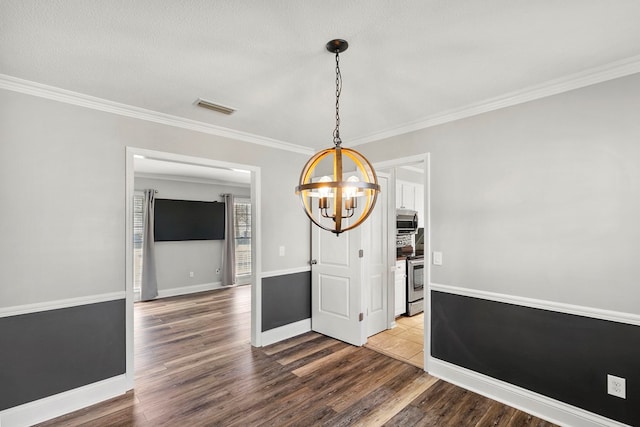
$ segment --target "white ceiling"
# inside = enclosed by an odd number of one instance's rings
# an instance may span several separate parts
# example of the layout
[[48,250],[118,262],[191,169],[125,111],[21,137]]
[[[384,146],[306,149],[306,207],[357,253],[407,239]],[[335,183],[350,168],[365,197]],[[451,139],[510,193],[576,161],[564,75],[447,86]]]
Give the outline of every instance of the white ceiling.
[[178,162],[170,161],[134,156],[134,168],[136,176],[140,177],[144,177],[191,181],[196,180],[208,183],[234,183],[243,186],[250,186],[251,172],[246,170],[196,165]]
[[[143,0],[129,1],[79,0],[2,0],[0,7],[0,74],[11,76],[211,125],[237,133],[315,149],[331,146],[334,123],[334,57],[324,49],[326,42],[336,37],[347,39],[351,47],[340,57],[344,84],[341,102],[341,133],[345,146],[429,124],[429,119],[552,82],[592,69],[601,69],[619,61],[640,63],[640,0],[565,0],[454,0],[332,0],[314,1],[292,0]],[[193,105],[199,97],[239,109],[229,117]]]

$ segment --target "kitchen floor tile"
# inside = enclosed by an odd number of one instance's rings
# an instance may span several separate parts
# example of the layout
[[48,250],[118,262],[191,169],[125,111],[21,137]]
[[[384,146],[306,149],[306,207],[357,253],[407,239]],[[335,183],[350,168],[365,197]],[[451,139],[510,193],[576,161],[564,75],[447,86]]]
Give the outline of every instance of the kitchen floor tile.
[[369,338],[366,347],[413,365],[423,368],[424,364],[424,331],[423,326],[424,318],[424,314],[423,313],[411,317],[401,316],[396,319],[396,326],[392,329],[384,331]]

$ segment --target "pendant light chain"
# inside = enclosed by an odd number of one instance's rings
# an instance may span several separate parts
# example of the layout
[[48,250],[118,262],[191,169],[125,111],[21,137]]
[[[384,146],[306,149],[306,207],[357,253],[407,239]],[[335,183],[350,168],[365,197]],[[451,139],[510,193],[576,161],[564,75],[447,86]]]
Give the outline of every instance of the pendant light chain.
[[339,53],[340,52],[336,51],[336,125],[335,129],[333,133],[333,141],[336,147],[341,145],[340,131],[339,128],[340,124],[339,107],[339,100],[341,92],[342,86],[342,81],[341,74],[339,66]]

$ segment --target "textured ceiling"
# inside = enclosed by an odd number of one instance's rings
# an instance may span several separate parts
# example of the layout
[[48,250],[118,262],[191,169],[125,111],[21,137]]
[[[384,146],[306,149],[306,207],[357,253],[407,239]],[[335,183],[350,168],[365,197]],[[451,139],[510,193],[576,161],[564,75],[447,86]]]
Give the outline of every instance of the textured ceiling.
[[[640,0],[551,0],[415,1],[345,0],[306,1],[298,0],[241,1],[225,0],[135,0],[1,0],[0,5],[0,73],[80,93],[317,150],[331,145],[334,122],[334,58],[324,48],[326,42],[337,37],[348,39],[351,47],[340,57],[344,86],[341,100],[342,136],[346,145],[412,123],[590,69],[640,55]],[[229,117],[192,105],[198,97],[234,107],[239,111]]]
[[234,169],[218,167],[196,165],[172,161],[161,160],[134,156],[134,168],[136,177],[140,177],[159,178],[175,180],[190,180],[194,178],[205,183],[235,183],[241,186],[249,187],[251,179],[251,172],[238,169]]

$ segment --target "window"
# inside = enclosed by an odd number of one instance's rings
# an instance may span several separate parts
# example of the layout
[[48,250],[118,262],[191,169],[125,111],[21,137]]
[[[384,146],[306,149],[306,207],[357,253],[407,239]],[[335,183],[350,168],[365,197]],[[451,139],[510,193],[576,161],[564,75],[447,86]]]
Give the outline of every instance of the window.
[[251,203],[250,199],[244,198],[234,198],[234,205],[235,246],[236,266],[236,277],[249,276],[252,274],[251,269]]
[[134,292],[138,298],[140,293],[142,273],[143,251],[144,227],[144,193],[136,191],[133,198],[133,258],[134,256],[133,271],[134,274],[133,283]]

